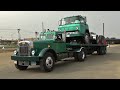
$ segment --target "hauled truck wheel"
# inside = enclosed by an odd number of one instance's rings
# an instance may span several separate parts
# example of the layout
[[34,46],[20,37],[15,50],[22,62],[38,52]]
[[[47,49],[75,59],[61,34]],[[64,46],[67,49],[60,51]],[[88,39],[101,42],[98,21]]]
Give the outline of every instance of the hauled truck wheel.
[[85,44],[90,44],[90,37],[89,33],[86,33],[84,38]]
[[25,70],[29,67],[27,66],[23,66],[16,64],[15,63],[15,67],[20,70]]
[[48,72],[52,71],[54,67],[55,59],[52,53],[49,52],[48,51],[40,61],[40,69],[43,71]]
[[83,49],[79,52],[75,53],[75,57],[74,55],[75,61],[80,61],[81,62],[85,60],[86,56],[85,50]]

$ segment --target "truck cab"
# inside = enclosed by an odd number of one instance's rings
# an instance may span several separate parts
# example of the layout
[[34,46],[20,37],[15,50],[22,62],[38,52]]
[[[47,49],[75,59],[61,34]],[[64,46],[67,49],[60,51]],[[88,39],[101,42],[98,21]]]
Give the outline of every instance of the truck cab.
[[[38,49],[41,50],[47,47],[53,49],[55,51],[57,52],[55,53],[59,53],[66,52],[66,47],[65,42],[66,44],[65,40],[65,36],[63,32],[57,31],[49,31],[45,32],[41,32],[39,38],[40,39],[33,42],[34,46],[34,49],[35,47],[38,51]],[[39,46],[40,45],[42,46]]]
[[[59,56],[60,57],[62,56],[59,54],[67,52],[66,49],[65,35],[64,32],[56,31],[48,31],[46,32],[41,32],[39,36],[39,39],[32,41],[34,42],[26,41],[21,41],[18,43],[18,47],[14,52],[14,53],[11,57],[12,60],[14,60],[15,66],[16,68],[20,70],[23,70],[28,69],[26,68],[30,65],[36,64],[34,65],[39,65],[43,68],[40,69],[44,70],[43,69],[47,71],[51,71],[53,67],[52,67],[55,62],[59,60]],[[46,66],[44,66],[44,63],[46,63]],[[42,61],[47,60],[44,62]]]

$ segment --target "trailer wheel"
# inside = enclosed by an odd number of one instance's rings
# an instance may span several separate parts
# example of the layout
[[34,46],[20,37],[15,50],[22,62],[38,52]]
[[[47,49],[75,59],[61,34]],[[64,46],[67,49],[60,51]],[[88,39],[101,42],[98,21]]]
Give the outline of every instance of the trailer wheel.
[[48,51],[40,61],[40,69],[43,71],[48,72],[52,71],[54,67],[55,59],[52,53],[49,52]]
[[15,63],[15,67],[20,70],[25,70],[29,67],[27,66],[23,66],[16,64]]
[[105,55],[107,52],[107,48],[105,46],[104,50],[105,48],[104,53]]
[[75,53],[75,57],[74,55],[75,61],[80,61],[81,62],[85,60],[86,56],[85,50],[83,48],[79,53]]
[[103,52],[104,50],[103,54],[104,56],[107,52],[107,51],[106,47],[103,47]]
[[98,48],[97,53],[98,55],[102,55],[102,49],[100,48]]
[[105,55],[107,51],[106,47],[101,47],[97,50],[97,54],[100,55]]

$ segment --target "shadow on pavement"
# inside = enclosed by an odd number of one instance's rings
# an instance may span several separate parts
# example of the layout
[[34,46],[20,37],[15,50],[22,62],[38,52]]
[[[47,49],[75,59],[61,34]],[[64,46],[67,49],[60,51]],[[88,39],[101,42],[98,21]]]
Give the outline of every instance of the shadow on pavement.
[[[75,59],[72,59],[68,61],[61,61],[55,64],[54,70],[51,72],[48,73],[52,74],[50,73],[59,74],[62,73],[60,74],[65,73],[71,73],[79,71],[86,71],[93,70],[93,69],[97,67],[95,66],[103,66],[109,63],[109,61],[115,60],[114,61],[120,60],[120,53],[108,53],[105,55],[98,55],[96,54],[88,56],[84,62],[78,62],[73,60]],[[32,72],[37,73],[35,72],[41,73],[45,73],[41,71],[40,70],[39,65],[35,67],[30,67],[27,69],[27,73],[28,71],[30,72]]]

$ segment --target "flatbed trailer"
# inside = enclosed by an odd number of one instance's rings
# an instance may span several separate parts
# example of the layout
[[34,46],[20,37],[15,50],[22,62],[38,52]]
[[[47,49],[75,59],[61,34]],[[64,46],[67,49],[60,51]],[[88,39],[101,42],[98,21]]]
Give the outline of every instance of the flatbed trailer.
[[105,48],[109,45],[99,44],[68,44],[67,47],[71,49],[72,49],[71,52],[72,50],[80,48],[85,48],[86,52],[87,53],[91,53],[91,54],[95,51],[97,51],[98,53],[102,53],[98,51],[101,50],[99,49],[104,50],[105,49],[104,53],[106,54],[107,50],[106,52],[107,49]]

